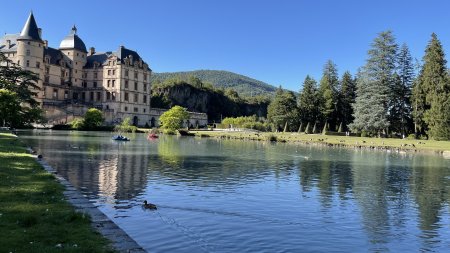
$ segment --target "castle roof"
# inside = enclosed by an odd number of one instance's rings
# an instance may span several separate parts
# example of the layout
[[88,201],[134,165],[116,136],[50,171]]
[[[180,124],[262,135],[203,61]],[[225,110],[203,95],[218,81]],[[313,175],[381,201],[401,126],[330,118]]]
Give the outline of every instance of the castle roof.
[[32,12],[30,12],[30,14],[21,32],[19,37],[17,39],[29,40],[42,41],[39,30]]
[[[128,49],[123,46],[120,46],[118,51],[114,52],[112,52],[96,53],[87,57],[87,62],[85,66],[86,68],[90,68],[94,67],[94,62],[96,62],[100,64],[100,66],[106,64],[108,60],[108,58],[112,56],[116,56],[121,63],[125,63],[125,59],[128,58],[128,59],[132,58],[134,62],[141,61],[145,63],[138,53],[132,50]],[[150,68],[146,69],[151,71],[151,69]]]
[[[16,52],[17,50],[17,39],[19,36],[19,34],[6,34],[2,37],[0,37],[0,51],[3,52]],[[9,44],[8,46],[8,42],[9,40]]]
[[77,29],[74,24],[69,34],[61,41],[59,48],[62,49],[75,49],[86,53],[87,52],[86,47],[84,43],[78,36],[76,33],[77,33]]

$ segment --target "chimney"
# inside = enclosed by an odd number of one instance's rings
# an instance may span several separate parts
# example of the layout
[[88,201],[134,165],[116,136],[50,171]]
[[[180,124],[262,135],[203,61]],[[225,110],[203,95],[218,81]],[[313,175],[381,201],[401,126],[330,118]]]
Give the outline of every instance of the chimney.
[[8,50],[11,46],[11,40],[6,40],[6,46]]
[[96,54],[95,53],[95,48],[94,47],[90,47],[89,52],[90,50],[90,55]]
[[38,28],[38,33],[40,38],[42,38],[42,28]]
[[44,40],[44,46],[47,50],[48,46],[48,40]]

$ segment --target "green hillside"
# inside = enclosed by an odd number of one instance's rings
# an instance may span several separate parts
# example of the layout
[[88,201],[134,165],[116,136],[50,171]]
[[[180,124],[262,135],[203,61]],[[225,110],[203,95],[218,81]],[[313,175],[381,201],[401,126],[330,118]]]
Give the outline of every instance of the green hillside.
[[246,76],[227,71],[209,70],[196,70],[198,71],[176,72],[154,73],[152,75],[152,81],[156,81],[158,80],[162,82],[165,80],[172,78],[179,78],[185,80],[191,76],[197,77],[203,82],[208,82],[212,84],[216,87],[225,88],[231,88],[238,92],[240,96],[253,96],[261,94],[274,94],[277,88],[273,86]]

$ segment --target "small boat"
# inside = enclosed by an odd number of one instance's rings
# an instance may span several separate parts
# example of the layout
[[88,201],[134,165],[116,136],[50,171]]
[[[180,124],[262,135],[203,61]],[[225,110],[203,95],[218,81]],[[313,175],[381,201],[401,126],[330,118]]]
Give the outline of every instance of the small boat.
[[147,137],[149,139],[155,139],[159,137],[157,134],[153,133],[149,133]]
[[121,135],[116,135],[118,136],[113,136],[113,138],[111,139],[118,141],[130,141],[130,139],[126,137]]

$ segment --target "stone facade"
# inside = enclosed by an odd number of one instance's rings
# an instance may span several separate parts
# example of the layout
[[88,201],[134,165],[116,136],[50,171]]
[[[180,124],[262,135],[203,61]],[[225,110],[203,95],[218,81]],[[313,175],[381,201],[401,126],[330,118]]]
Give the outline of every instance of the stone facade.
[[83,116],[88,108],[94,107],[102,110],[104,114],[106,123],[113,124],[121,122],[125,118],[130,118],[134,125],[150,125],[159,118],[159,114],[152,114],[152,112],[159,113],[157,109],[150,110],[150,79],[152,71],[138,53],[121,45],[115,52],[96,52],[94,47],[90,48],[88,52],[84,43],[77,33],[77,29],[74,25],[68,35],[62,40],[58,49],[49,47],[47,41],[42,39],[42,31],[37,24],[31,12],[20,34],[7,34],[0,38],[0,51],[14,63],[39,75],[38,87],[39,91],[36,99],[45,111],[50,124],[66,123],[74,118]]

